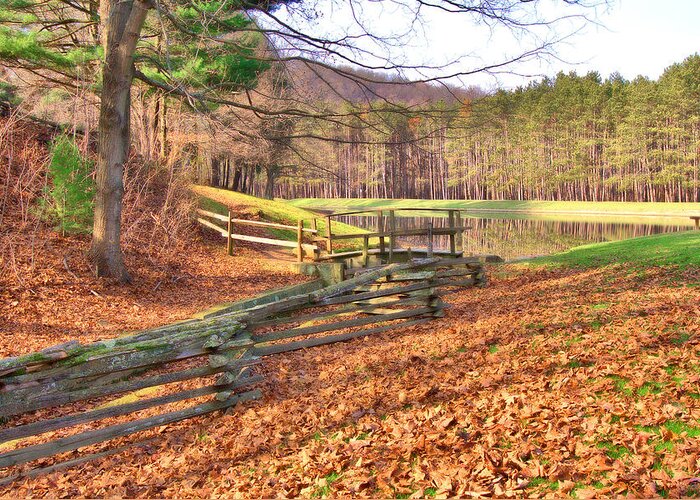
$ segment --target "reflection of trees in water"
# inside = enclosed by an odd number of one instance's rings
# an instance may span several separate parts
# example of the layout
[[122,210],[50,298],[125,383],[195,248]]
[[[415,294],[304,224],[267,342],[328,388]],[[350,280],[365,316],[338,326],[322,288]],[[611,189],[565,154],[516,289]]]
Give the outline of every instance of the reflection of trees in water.
[[[614,241],[674,231],[687,230],[686,226],[630,223],[537,220],[531,219],[506,219],[474,218],[465,220],[464,225],[470,227],[465,232],[465,253],[482,254],[496,254],[506,259],[510,259],[525,256],[550,254],[584,244],[608,241]],[[419,217],[396,217],[396,229],[426,228],[429,218]],[[377,229],[377,217],[348,216],[339,218],[344,222],[372,230]],[[422,237],[402,237],[398,239],[400,246],[417,248],[426,246],[426,239]],[[445,249],[449,247],[449,240],[447,236],[434,236],[434,247]],[[432,218],[433,227],[448,227],[448,218]]]

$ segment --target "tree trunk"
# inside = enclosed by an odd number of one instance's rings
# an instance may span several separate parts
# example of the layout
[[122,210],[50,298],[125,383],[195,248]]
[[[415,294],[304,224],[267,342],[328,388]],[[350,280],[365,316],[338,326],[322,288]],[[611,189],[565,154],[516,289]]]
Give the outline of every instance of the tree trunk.
[[269,167],[265,169],[266,171],[266,183],[264,197],[268,199],[272,200],[274,196],[274,188],[276,173],[275,167]]
[[215,187],[221,187],[221,181],[220,162],[217,157],[211,157],[211,185]]
[[103,0],[100,13],[110,12],[103,20],[103,35],[106,39],[99,125],[99,154],[96,172],[96,195],[91,256],[98,276],[110,277],[127,283],[130,278],[123,261],[120,243],[120,232],[123,191],[123,172],[130,144],[130,91],[134,72],[133,57],[148,10],[148,4],[141,0],[126,1],[120,0]]
[[158,154],[160,159],[165,159],[167,154],[166,144],[167,146],[167,107],[165,94],[161,91],[157,91],[155,99],[155,107],[153,121],[153,127],[152,134],[154,139],[153,144],[158,146]]
[[233,191],[239,191],[239,189],[241,178],[241,167],[237,166],[235,169],[232,188]]

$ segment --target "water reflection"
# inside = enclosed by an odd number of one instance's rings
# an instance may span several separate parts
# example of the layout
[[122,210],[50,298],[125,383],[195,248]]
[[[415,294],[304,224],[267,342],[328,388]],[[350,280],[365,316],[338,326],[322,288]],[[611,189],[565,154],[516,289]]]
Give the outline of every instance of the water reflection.
[[[546,220],[526,218],[494,218],[475,217],[464,219],[463,225],[468,227],[464,232],[464,246],[466,254],[496,254],[507,260],[554,253],[584,244],[608,241],[614,241],[674,231],[683,231],[689,229],[688,225],[678,224],[595,221],[574,221]],[[396,217],[396,229],[425,228],[429,220],[433,222],[433,227],[448,227],[447,217]],[[343,221],[366,229],[377,230],[377,216],[346,216],[338,218]],[[402,237],[397,239],[399,246],[417,248],[427,246],[426,238],[422,237]],[[433,242],[435,249],[449,249],[449,236],[435,236]]]

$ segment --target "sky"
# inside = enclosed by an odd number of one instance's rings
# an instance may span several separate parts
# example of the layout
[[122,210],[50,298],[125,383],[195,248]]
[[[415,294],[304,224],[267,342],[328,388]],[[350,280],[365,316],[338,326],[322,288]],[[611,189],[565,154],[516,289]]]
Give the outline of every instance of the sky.
[[[553,76],[560,71],[575,71],[580,74],[596,70],[604,78],[615,72],[630,80],[640,75],[656,80],[670,64],[681,62],[690,55],[700,51],[700,0],[612,0],[593,11],[583,11],[593,22],[564,22],[557,28],[555,36],[575,32],[556,46],[553,56],[543,60],[533,60],[521,65],[510,66],[516,74],[482,75],[462,78],[462,83],[493,87],[512,88],[546,76]],[[512,38],[501,33],[486,33],[482,30],[470,28],[452,16],[431,21],[427,33],[429,47],[433,54],[451,54],[455,56],[468,45],[473,45],[473,54],[485,63],[506,58],[519,48]],[[565,15],[571,11],[551,6],[556,2],[550,2],[551,16]],[[545,2],[542,7],[549,7]]]
[[554,62],[542,68],[549,74],[572,69],[580,73],[597,70],[604,78],[616,71],[631,80],[640,74],[656,80],[669,65],[682,61],[690,55],[700,51],[700,0],[619,0],[598,14],[598,21],[602,26],[591,25],[581,34],[558,50],[565,61],[579,62],[574,64]]
[[[477,85],[487,89],[516,87],[546,76],[553,76],[560,71],[575,71],[580,74],[596,70],[604,78],[617,71],[629,81],[640,75],[655,79],[671,64],[681,62],[688,56],[700,51],[700,0],[600,0],[600,7],[578,11],[562,4],[563,0],[540,0],[539,4],[523,3],[525,16],[532,13],[531,5],[537,5],[536,15],[550,19],[582,12],[595,22],[575,18],[557,23],[555,30],[550,27],[532,30],[528,33],[514,36],[512,32],[480,25],[467,17],[438,11],[428,12],[416,30],[390,47],[379,47],[366,40],[366,51],[386,58],[373,60],[380,65],[387,61],[416,65],[426,64],[436,66],[452,63],[447,69],[406,72],[409,78],[424,78],[472,70],[522,54],[538,41],[563,38],[549,58],[531,58],[520,64],[508,65],[507,70],[488,74],[482,72],[448,81],[464,86]],[[358,33],[354,20],[359,19],[374,32],[383,35],[404,33],[413,14],[398,6],[415,5],[409,0],[351,0],[347,2],[319,2],[315,4],[317,17],[303,30],[324,36]],[[371,62],[371,57],[363,55],[359,58],[364,62]],[[346,8],[351,4],[355,6],[352,12]]]

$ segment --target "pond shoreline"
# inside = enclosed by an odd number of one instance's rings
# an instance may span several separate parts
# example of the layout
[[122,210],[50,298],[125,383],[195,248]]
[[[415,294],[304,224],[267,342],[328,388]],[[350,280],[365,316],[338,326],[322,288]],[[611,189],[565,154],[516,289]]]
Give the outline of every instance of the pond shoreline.
[[[526,257],[549,255],[583,245],[634,238],[662,233],[691,230],[685,219],[666,217],[638,217],[620,216],[616,217],[556,215],[552,214],[546,215],[495,213],[477,215],[464,212],[465,220],[462,243],[457,244],[466,252],[476,254],[495,254],[509,260]],[[398,230],[409,230],[424,227],[428,218],[420,216],[401,216],[399,210],[394,224]],[[340,221],[365,229],[376,227],[376,214],[370,213],[358,215],[339,217]],[[397,244],[403,247],[422,248],[428,244],[424,237],[398,237]],[[439,249],[448,249],[450,244],[446,236],[433,236],[433,247]],[[430,217],[435,228],[445,228],[449,219],[444,217]],[[581,220],[565,220],[576,218]]]
[[457,210],[476,213],[510,213],[528,215],[550,215],[605,216],[677,218],[687,218],[691,215],[700,215],[700,202],[669,203],[663,202],[605,202],[522,200],[433,200],[411,199],[321,199],[302,198],[286,201],[289,205],[325,213],[341,212],[351,210],[365,210],[369,211],[386,210],[418,209],[422,208],[436,210]]
[[[583,216],[590,215],[610,217],[620,216],[633,217],[648,217],[652,218],[659,217],[681,219],[688,219],[693,213],[684,214],[676,213],[648,212],[615,212],[589,211],[559,210],[540,210],[518,209],[505,209],[442,207],[437,207],[433,210],[458,210],[464,213],[480,212],[487,213],[504,214],[515,213],[529,215],[579,215]],[[405,211],[406,207],[394,207],[390,206],[378,207],[368,207],[348,205],[342,209],[352,211],[366,209],[368,214],[380,210],[393,210],[397,212]],[[335,213],[335,210],[318,208],[308,206],[304,209],[317,213],[327,215]],[[434,214],[435,217],[442,217],[443,215]],[[427,206],[424,210],[428,210]],[[698,214],[700,215],[700,208]]]

